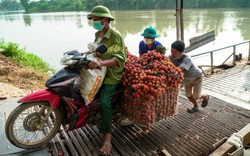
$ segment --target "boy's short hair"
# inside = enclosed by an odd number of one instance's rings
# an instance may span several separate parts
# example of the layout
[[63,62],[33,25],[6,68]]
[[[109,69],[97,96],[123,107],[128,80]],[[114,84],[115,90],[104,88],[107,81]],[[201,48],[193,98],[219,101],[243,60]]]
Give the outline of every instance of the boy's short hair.
[[178,41],[173,42],[171,46],[171,48],[173,48],[177,50],[179,52],[184,52],[185,47],[185,43],[181,41],[177,40]]

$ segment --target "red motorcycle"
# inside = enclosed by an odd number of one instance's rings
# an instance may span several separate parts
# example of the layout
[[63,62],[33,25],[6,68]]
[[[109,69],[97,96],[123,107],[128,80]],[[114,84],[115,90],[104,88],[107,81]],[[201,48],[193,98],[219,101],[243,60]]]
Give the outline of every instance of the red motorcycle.
[[[78,89],[75,84],[76,79],[79,77],[81,67],[87,69],[90,61],[86,56],[93,52],[88,52],[84,57],[77,50],[65,52],[63,59],[62,64],[66,66],[48,79],[45,85],[46,85],[47,89],[41,90],[28,95],[17,101],[21,104],[14,109],[9,116],[6,123],[5,128],[6,135],[9,141],[14,145],[20,148],[29,149],[37,148],[47,143],[57,134],[60,129],[61,125],[66,129],[70,131],[88,124],[98,124],[101,119],[99,95],[98,92],[93,101],[87,106],[85,104],[83,99],[80,94]],[[116,105],[117,109],[113,109],[113,119],[119,119],[121,111]],[[112,103],[116,103],[120,96],[121,89],[119,89],[113,96]],[[100,53],[105,53],[107,49],[106,45],[101,45],[95,50]]]

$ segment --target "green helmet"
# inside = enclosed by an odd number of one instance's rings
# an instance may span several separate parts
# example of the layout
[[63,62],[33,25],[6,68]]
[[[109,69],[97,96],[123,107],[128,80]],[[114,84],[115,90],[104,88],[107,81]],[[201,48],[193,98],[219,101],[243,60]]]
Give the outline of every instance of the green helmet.
[[98,6],[96,6],[93,8],[92,9],[90,13],[90,14],[87,15],[87,17],[90,21],[92,18],[92,16],[103,17],[110,18],[111,21],[115,20],[114,19],[110,12],[110,11],[107,7],[100,5]]
[[140,35],[145,37],[148,38],[157,38],[158,36],[155,29],[153,27],[149,26],[150,27],[145,28],[143,33]]

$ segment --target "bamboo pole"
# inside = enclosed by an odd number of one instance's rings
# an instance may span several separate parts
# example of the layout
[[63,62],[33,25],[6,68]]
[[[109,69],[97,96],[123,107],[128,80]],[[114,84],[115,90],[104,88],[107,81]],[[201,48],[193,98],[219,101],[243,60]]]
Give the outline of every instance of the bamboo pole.
[[211,64],[211,74],[215,73],[214,72],[213,58],[213,52],[214,51],[210,52]]
[[248,62],[250,59],[250,41],[248,42],[249,44],[249,49],[248,58]]
[[184,41],[184,22],[183,17],[184,19],[183,14],[183,0],[181,0],[181,4],[180,13],[180,22],[181,36],[181,41],[185,42]]
[[236,46],[234,44],[233,49],[233,66],[237,65],[236,64],[236,57],[235,59],[236,55]]

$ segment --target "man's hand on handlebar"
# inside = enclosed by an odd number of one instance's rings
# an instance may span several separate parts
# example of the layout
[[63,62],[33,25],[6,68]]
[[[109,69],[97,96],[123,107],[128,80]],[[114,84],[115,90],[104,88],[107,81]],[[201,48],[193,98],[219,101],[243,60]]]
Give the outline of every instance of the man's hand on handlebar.
[[101,61],[91,61],[88,65],[89,69],[101,69]]

